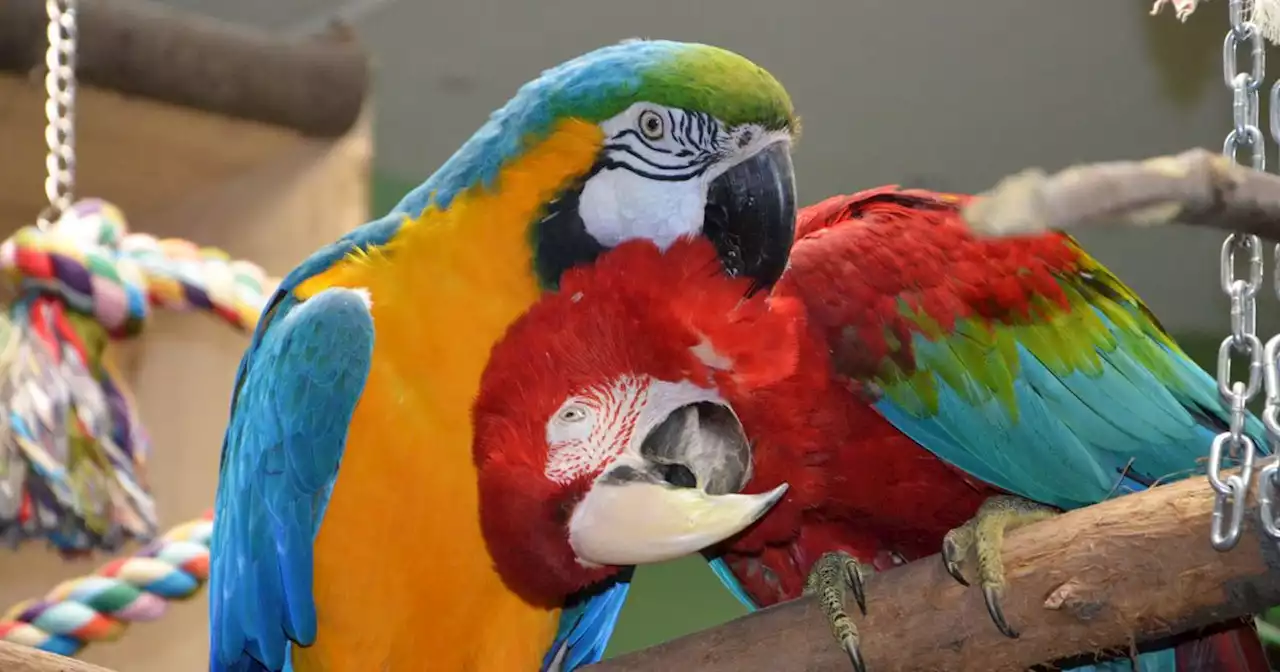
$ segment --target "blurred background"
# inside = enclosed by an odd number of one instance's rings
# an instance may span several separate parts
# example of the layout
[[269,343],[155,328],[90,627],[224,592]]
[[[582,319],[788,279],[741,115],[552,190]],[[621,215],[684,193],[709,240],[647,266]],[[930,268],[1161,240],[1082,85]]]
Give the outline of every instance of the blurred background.
[[[1169,11],[1152,18],[1149,0],[935,2],[928,0],[793,0],[783,3],[760,0],[648,1],[550,0],[528,3],[488,0],[447,3],[404,0],[272,0],[166,0],[166,4],[271,31],[306,35],[336,17],[352,25],[375,58],[375,210],[379,213],[425,177],[523,83],[547,67],[604,44],[634,36],[706,42],[738,51],[772,71],[790,89],[805,131],[794,157],[802,202],[890,182],[961,191],[985,189],[1007,173],[1032,165],[1054,170],[1075,162],[1144,157],[1194,146],[1220,148],[1230,120],[1231,97],[1222,80],[1221,49],[1226,23],[1226,2],[1207,2],[1183,25]],[[1216,283],[1218,235],[1183,230],[1156,238],[1136,231],[1083,236],[1091,250],[1145,297],[1170,330],[1215,336],[1225,328],[1225,302]],[[1265,315],[1273,326],[1280,323],[1280,311]]]
[[[794,156],[802,203],[891,182],[956,192],[985,189],[1007,174],[1032,165],[1054,170],[1078,162],[1148,157],[1199,146],[1218,150],[1231,124],[1231,95],[1222,80],[1222,38],[1227,29],[1226,0],[1206,3],[1183,25],[1168,10],[1153,18],[1150,0],[1078,0],[1074,2],[891,0],[702,0],[577,0],[426,2],[419,0],[166,0],[165,4],[264,31],[300,37],[321,31],[335,18],[351,26],[375,59],[371,214],[381,214],[432,171],[523,83],[557,62],[623,38],[646,37],[706,42],[738,51],[773,72],[790,90],[805,130]],[[1153,234],[1136,230],[1081,234],[1085,246],[1131,285],[1202,364],[1210,362],[1228,327],[1227,303],[1218,285],[1219,233],[1181,229]],[[697,558],[640,570],[610,653],[624,652],[744,614]],[[1280,328],[1280,312],[1270,292],[1260,299],[1259,332]],[[1270,52],[1271,72],[1280,72],[1280,53]],[[277,260],[286,268],[301,258]]]

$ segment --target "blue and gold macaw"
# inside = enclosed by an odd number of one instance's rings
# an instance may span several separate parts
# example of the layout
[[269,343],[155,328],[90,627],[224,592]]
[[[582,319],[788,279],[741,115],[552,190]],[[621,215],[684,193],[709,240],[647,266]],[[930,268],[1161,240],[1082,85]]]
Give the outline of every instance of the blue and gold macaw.
[[556,290],[561,273],[627,240],[648,239],[663,247],[688,236],[712,240],[725,272],[767,288],[782,274],[793,237],[795,201],[790,149],[796,122],[788,95],[771,74],[737,54],[701,44],[631,40],[572,59],[524,86],[437,171],[393,210],[313,254],[284,279],[262,316],[238,372],[223,450],[216,509],[211,578],[211,671],[364,672],[374,670],[566,670],[599,659],[627,592],[625,578],[594,587],[520,572],[521,559],[495,551],[495,539],[482,528],[470,411],[492,344],[543,292]]

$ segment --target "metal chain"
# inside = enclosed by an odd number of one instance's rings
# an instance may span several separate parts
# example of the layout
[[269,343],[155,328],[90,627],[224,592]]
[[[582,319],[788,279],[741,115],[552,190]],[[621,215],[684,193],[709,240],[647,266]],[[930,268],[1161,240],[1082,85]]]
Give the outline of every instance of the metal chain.
[[49,204],[38,216],[38,226],[43,229],[51,225],[72,203],[75,172],[74,131],[75,75],[77,37],[77,0],[45,0],[48,17],[45,85],[46,91],[45,113],[47,121],[45,136],[47,148],[45,190]]
[[[1272,454],[1280,452],[1280,373],[1278,361],[1280,357],[1280,333],[1268,341],[1264,350],[1263,361],[1266,403],[1262,416]],[[1277,509],[1280,504],[1280,462],[1272,460],[1259,471],[1259,513],[1264,532],[1274,540],[1280,540],[1280,525],[1277,520]],[[1273,141],[1280,143],[1280,80],[1273,84],[1270,94],[1270,130]],[[1275,265],[1274,292],[1280,298],[1280,244],[1274,248]]]
[[[1263,279],[1263,255],[1261,240],[1255,235],[1230,234],[1224,242],[1220,254],[1220,275],[1222,289],[1230,299],[1231,334],[1222,341],[1218,352],[1217,379],[1220,394],[1230,410],[1229,428],[1215,438],[1211,446],[1208,467],[1208,480],[1216,492],[1211,523],[1211,543],[1217,551],[1231,550],[1239,541],[1256,452],[1254,442],[1244,431],[1248,403],[1259,391],[1263,382],[1263,347],[1255,332],[1256,310],[1255,300]],[[1234,162],[1241,147],[1250,151],[1250,165],[1256,170],[1265,170],[1265,141],[1259,126],[1259,91],[1265,76],[1265,43],[1260,32],[1247,15],[1244,0],[1231,0],[1229,4],[1230,27],[1223,44],[1223,79],[1233,94],[1233,127],[1224,142],[1223,154]],[[1244,382],[1232,378],[1232,355],[1247,358],[1248,374]],[[1228,457],[1242,466],[1240,472],[1223,478],[1224,460]],[[1236,275],[1236,263],[1238,254],[1246,255],[1248,263],[1244,278]],[[1248,46],[1248,68],[1238,69],[1238,54],[1242,45]]]

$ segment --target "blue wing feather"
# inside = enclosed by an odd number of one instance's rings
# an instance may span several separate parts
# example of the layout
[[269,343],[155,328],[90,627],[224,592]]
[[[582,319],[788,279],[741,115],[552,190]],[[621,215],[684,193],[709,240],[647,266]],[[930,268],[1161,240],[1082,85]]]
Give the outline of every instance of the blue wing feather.
[[540,672],[569,672],[600,660],[605,651],[630,587],[630,580],[618,580],[602,590],[583,597],[578,603],[568,606],[562,611],[558,632],[540,668]]
[[[1097,349],[1102,361],[1101,373],[1078,371],[1058,375],[1022,345],[1018,346],[1019,373],[1014,382],[1015,418],[993,397],[975,405],[973,397],[939,382],[937,413],[924,414],[885,395],[874,407],[897,428],[943,460],[992,485],[1018,495],[1066,509],[1088,506],[1112,495],[1124,476],[1123,492],[1143,488],[1142,482],[1184,477],[1202,467],[1196,460],[1205,456],[1212,438],[1226,426],[1225,410],[1216,397],[1216,382],[1183,354],[1165,347],[1157,349],[1163,365],[1177,377],[1172,385],[1160,380],[1121,349]],[[945,344],[917,335],[913,341],[922,360]],[[1257,418],[1250,416],[1245,429],[1265,452],[1262,425]],[[1118,329],[1099,312],[1108,329]]]
[[747,593],[722,557],[716,557],[708,559],[708,564],[714,574],[739,602],[751,612],[757,611],[758,607],[754,601]]
[[313,543],[338,472],[349,422],[366,380],[372,355],[374,332],[366,296],[349,289],[328,289],[299,304],[286,294],[277,304],[269,329],[260,323],[254,346],[241,362],[228,430],[225,438],[215,512],[210,583],[211,668],[212,672],[277,672],[286,668],[290,643],[313,644],[317,627],[312,589]]

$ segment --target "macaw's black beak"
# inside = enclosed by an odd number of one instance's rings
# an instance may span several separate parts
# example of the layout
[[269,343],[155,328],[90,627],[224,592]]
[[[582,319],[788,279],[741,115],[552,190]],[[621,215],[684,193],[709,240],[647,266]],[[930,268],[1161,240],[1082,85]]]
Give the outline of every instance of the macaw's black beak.
[[735,277],[744,276],[753,279],[752,292],[771,287],[779,279],[786,267],[794,237],[796,214],[796,192],[789,143],[780,141],[767,147],[749,159],[735,166],[715,179],[709,186],[702,234],[714,243],[726,272]]

